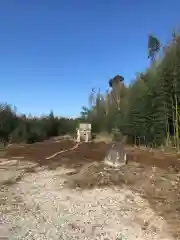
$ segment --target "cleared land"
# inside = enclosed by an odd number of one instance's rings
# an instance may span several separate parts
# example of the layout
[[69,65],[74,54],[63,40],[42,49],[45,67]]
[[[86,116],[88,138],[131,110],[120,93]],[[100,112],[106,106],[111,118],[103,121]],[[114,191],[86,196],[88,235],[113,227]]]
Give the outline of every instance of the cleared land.
[[115,172],[104,168],[103,161],[109,145],[104,143],[83,143],[73,150],[63,152],[50,159],[46,159],[55,153],[64,150],[71,149],[77,144],[72,141],[68,140],[57,142],[52,142],[38,143],[9,149],[1,153],[0,160],[0,184],[1,188],[0,195],[0,235],[6,239],[126,239],[180,239],[180,164],[179,155],[162,153],[157,151],[152,153],[136,149],[128,148],[128,164],[119,171]]

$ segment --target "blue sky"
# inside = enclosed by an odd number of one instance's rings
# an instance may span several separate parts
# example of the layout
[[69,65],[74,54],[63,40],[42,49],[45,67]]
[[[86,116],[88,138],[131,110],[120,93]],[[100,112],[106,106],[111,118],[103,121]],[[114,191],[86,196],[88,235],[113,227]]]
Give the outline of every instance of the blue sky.
[[[173,27],[179,28],[180,18],[179,12],[180,8],[180,0],[174,0],[159,1],[129,0],[124,1],[120,0],[37,0],[0,0],[0,7],[0,102],[7,102],[16,106],[19,112],[27,113],[31,112],[33,116],[49,112],[52,108],[55,114],[62,116],[77,116],[81,109],[81,105],[88,105],[88,95],[93,87],[100,87],[104,92],[108,87],[108,80],[117,74],[122,74],[125,78],[125,83],[130,82],[134,78],[135,74],[143,70],[148,66],[147,54],[147,37],[149,33],[153,33],[163,42],[167,41],[170,37]],[[78,91],[82,92],[78,96]]]

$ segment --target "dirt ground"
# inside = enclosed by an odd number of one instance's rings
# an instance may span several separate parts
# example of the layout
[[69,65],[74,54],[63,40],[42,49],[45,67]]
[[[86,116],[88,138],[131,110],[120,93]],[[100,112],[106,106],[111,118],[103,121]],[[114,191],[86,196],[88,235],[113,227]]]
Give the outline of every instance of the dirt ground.
[[[103,143],[82,143],[76,149],[58,154],[54,157],[50,159],[46,159],[57,152],[64,150],[70,149],[76,144],[72,141],[68,140],[64,140],[59,142],[48,142],[29,145],[9,149],[1,153],[0,160],[0,184],[1,188],[0,195],[1,212],[0,221],[0,235],[6,239],[159,239],[180,239],[180,160],[178,155],[159,152],[149,152],[137,149],[127,147],[127,154],[128,164],[117,171],[105,168],[103,160],[110,145]],[[22,231],[22,224],[24,224],[24,229]],[[24,223],[21,219],[25,219]],[[58,231],[58,235],[54,234]]]

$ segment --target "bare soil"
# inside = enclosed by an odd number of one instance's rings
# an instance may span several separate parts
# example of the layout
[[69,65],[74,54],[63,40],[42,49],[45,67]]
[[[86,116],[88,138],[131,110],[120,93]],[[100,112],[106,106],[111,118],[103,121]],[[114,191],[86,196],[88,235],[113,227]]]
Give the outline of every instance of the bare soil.
[[19,148],[13,148],[4,153],[0,160],[0,202],[1,206],[0,225],[0,236],[9,239],[106,239],[180,239],[180,160],[178,155],[159,152],[147,152],[139,149],[127,148],[128,154],[127,153],[128,164],[117,171],[105,168],[103,160],[109,147],[107,143],[84,143],[72,151],[62,153],[51,159],[45,159],[57,152],[71,148],[76,144],[72,141],[68,140],[63,140],[59,142],[49,142],[33,144]]
[[74,147],[74,142],[70,140],[63,140],[59,142],[53,141],[47,141],[40,143],[29,144],[23,145],[25,146],[11,148],[7,150],[5,155],[3,156],[9,158],[23,156],[25,160],[29,161],[33,161],[42,164],[46,157],[50,156],[56,152],[66,149],[71,148],[73,145]]

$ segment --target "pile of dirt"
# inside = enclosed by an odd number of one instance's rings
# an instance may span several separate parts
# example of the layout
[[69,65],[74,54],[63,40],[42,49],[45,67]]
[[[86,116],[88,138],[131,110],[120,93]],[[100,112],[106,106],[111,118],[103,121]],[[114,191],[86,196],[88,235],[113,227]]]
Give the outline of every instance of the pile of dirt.
[[[31,161],[38,163],[41,166],[46,165],[51,169],[63,165],[68,168],[75,167],[77,168],[82,166],[87,163],[90,163],[95,161],[99,162],[103,161],[109,149],[110,145],[102,142],[96,143],[83,143],[77,148],[72,151],[68,151],[60,154],[56,156],[49,160],[45,159],[48,157],[62,150],[71,149],[76,143],[70,140],[63,140],[59,142],[49,142],[39,143],[28,145],[21,147],[11,148],[4,154],[3,152],[3,157],[11,158],[16,157],[23,157],[22,161],[26,160]],[[158,152],[160,153],[152,153],[147,151],[143,151],[139,149],[132,149],[127,147],[127,158],[128,162],[137,162],[151,166],[155,166],[165,170],[170,168],[176,171],[180,171],[180,161],[178,160],[179,156],[174,154],[168,155],[164,153]]]
[[137,163],[133,163],[126,165],[125,165],[119,169],[109,168],[106,167],[103,162],[91,162],[93,163],[86,164],[82,167],[71,172],[66,175],[66,180],[65,182],[69,188],[74,188],[78,187],[82,189],[86,189],[98,187],[123,186],[121,185],[123,184],[132,185],[136,183],[137,181],[142,179],[142,173],[144,169],[145,171],[145,166],[141,165]]

